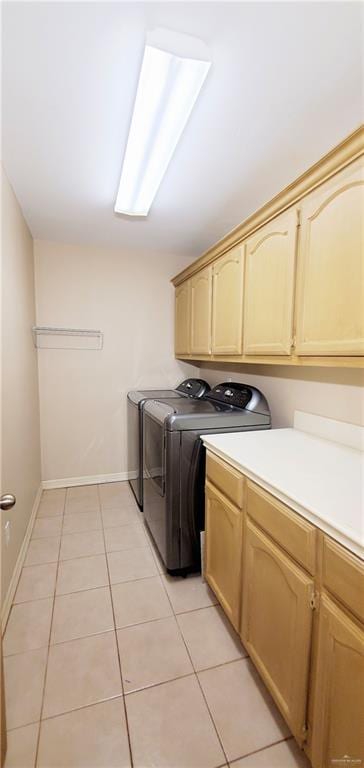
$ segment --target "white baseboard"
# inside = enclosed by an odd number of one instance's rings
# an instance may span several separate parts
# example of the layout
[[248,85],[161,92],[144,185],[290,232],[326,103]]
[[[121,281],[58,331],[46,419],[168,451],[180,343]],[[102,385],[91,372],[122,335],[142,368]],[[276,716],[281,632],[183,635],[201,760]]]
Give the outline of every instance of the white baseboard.
[[9,586],[1,611],[1,627],[2,633],[4,633],[20,576],[27,550],[38,509],[42,492],[42,485],[40,485],[37,491],[26,532],[21,546]]
[[123,472],[119,473],[89,476],[73,477],[54,480],[42,480],[42,488],[45,490],[76,486],[89,485],[126,481],[127,480],[137,476],[137,474],[132,472]]

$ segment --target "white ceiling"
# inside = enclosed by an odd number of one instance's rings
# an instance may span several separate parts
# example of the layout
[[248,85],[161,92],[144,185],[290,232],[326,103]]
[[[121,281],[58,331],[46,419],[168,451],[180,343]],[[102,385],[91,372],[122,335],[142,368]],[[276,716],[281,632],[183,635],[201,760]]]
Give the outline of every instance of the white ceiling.
[[[168,252],[194,258],[260,206],[361,123],[362,81],[362,3],[325,3],[222,3],[4,2],[3,9],[3,162],[34,238]],[[157,195],[148,220],[126,220],[113,212],[140,66],[145,32],[159,25],[203,38],[211,50],[213,67]]]

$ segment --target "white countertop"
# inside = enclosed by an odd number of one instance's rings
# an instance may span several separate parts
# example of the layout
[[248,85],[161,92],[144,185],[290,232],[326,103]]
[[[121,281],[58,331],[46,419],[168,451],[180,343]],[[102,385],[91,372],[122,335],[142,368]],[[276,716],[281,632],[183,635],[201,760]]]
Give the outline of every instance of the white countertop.
[[203,435],[202,439],[207,448],[251,479],[355,553],[364,559],[364,518],[363,499],[364,455],[360,450],[292,428],[211,435]]

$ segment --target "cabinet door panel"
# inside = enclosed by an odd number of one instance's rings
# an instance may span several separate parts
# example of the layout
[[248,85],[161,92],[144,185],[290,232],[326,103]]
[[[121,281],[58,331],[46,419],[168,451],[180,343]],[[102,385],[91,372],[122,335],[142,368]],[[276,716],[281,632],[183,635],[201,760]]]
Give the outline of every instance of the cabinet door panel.
[[246,526],[244,560],[242,637],[248,651],[298,742],[302,743],[305,733],[305,723],[310,649],[312,626],[312,610],[309,605],[314,582],[299,568],[269,539],[248,518]]
[[176,287],[175,294],[175,355],[189,354],[190,350],[190,322],[191,318],[190,293],[190,281],[188,280]]
[[264,226],[246,242],[246,267],[244,308],[244,354],[290,355],[292,342],[296,243],[298,216],[296,209],[291,209]]
[[250,518],[300,565],[313,575],[316,569],[316,528],[303,518],[259,486],[249,480],[247,484],[247,506]]
[[301,208],[301,243],[299,255],[299,268],[296,352],[300,355],[355,355],[364,354],[364,205],[364,179],[363,172],[364,160],[360,159],[342,171],[304,199]]
[[192,354],[211,354],[211,320],[212,298],[212,267],[208,266],[191,278],[191,345],[190,349]]
[[241,569],[242,534],[242,512],[232,504],[207,482],[206,487],[206,549],[205,572],[206,579],[215,593],[224,610],[234,627],[238,630],[240,617]]
[[323,539],[322,564],[322,581],[327,590],[333,594],[341,603],[359,618],[364,624],[364,562],[343,547],[326,536]]
[[361,765],[364,757],[364,731],[363,724],[364,702],[364,631],[326,596],[322,595],[320,609],[316,674],[314,694],[312,746],[312,763],[315,768],[331,768],[335,764]]
[[239,246],[217,260],[213,266],[213,305],[212,328],[212,353],[216,355],[222,354],[237,355],[242,354],[243,312],[244,247]]
[[243,504],[244,483],[244,479],[241,473],[236,470],[220,458],[207,451],[206,460],[206,477],[216,489],[220,490],[235,506],[242,508]]

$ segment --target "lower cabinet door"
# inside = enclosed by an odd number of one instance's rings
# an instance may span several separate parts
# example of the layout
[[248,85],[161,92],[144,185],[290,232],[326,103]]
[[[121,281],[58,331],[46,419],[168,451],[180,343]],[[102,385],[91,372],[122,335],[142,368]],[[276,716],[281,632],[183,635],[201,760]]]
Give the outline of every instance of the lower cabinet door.
[[241,593],[241,563],[242,541],[242,511],[236,507],[230,502],[212,486],[207,482],[206,487],[206,516],[205,525],[206,531],[205,577],[235,629],[239,630]]
[[341,765],[362,766],[364,762],[364,630],[352,620],[325,595],[321,596],[319,626],[313,708],[312,737],[312,747],[311,758],[314,768],[330,768]]
[[293,563],[287,555],[255,526],[248,517],[245,536],[241,635],[246,648],[298,742],[302,744],[306,736],[306,714],[310,652],[312,628],[312,610],[310,603],[313,592],[313,580],[300,568]]

